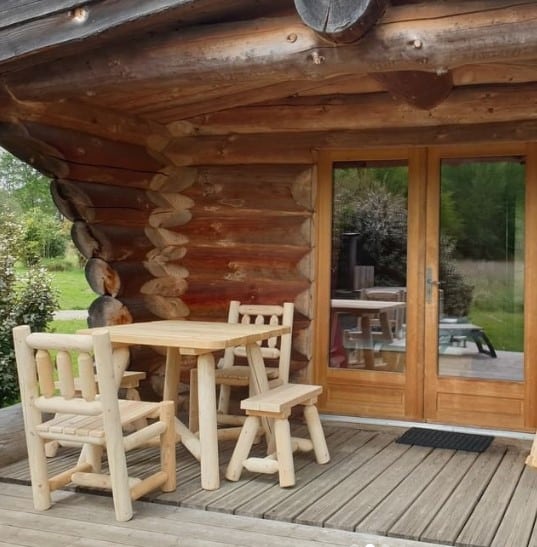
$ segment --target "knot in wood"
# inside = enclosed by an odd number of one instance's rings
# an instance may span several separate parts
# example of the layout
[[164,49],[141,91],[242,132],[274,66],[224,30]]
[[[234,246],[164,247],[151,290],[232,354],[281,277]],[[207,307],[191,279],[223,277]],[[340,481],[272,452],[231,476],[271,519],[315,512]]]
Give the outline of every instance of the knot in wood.
[[73,22],[81,24],[82,23],[86,22],[89,16],[89,11],[87,8],[83,7],[79,7],[74,9],[69,12],[69,15]]
[[314,64],[319,65],[323,63],[324,63],[325,59],[326,58],[318,53],[320,52],[314,51],[311,57]]
[[421,49],[423,46],[423,44],[421,40],[417,39],[415,39],[412,44],[415,49]]
[[291,43],[292,43],[296,42],[297,38],[297,34],[295,33],[290,33],[287,37],[287,41]]

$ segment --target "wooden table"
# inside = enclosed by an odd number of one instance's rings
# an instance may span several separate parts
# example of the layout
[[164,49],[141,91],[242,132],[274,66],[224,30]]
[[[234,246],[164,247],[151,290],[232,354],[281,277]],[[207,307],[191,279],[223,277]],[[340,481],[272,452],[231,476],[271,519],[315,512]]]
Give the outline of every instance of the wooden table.
[[[215,367],[214,351],[223,350],[228,347],[245,346],[249,364],[252,368],[253,388],[257,393],[269,389],[262,355],[257,342],[269,338],[288,333],[291,328],[287,326],[253,325],[177,320],[156,321],[107,326],[112,342],[121,344],[159,346],[167,348],[163,399],[176,401],[180,374],[180,355],[197,355],[199,422],[199,436],[190,431],[186,425],[176,418],[176,431],[185,447],[201,462],[201,484],[203,489],[212,490],[219,488],[220,483],[218,453],[216,402]],[[94,329],[84,329],[78,332],[88,333]]]
[[[354,299],[331,299],[331,308],[333,316],[333,321],[337,322],[337,314],[342,313],[353,315],[361,319],[361,328],[364,338],[372,337],[370,317],[378,317],[380,322],[381,330],[378,334],[377,338],[385,342],[389,343],[393,342],[393,337],[388,316],[388,312],[393,310],[405,308],[406,303],[399,301],[364,300]],[[365,347],[364,352],[365,367],[368,369],[374,369],[374,349]]]

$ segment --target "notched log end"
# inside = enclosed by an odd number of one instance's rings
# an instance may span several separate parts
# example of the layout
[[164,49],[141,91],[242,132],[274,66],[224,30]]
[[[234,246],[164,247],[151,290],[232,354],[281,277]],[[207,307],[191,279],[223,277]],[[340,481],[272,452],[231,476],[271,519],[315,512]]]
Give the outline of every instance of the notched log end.
[[294,0],[296,9],[303,22],[309,27],[318,33],[320,37],[333,43],[352,43],[357,41],[373,27],[382,16],[388,4],[388,0]]

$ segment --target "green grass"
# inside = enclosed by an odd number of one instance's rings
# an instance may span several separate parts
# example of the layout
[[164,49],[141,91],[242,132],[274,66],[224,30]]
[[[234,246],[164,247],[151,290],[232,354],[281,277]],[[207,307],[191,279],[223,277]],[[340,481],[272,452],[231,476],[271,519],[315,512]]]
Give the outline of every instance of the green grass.
[[63,310],[78,309],[84,310],[88,308],[93,301],[97,296],[88,285],[83,271],[79,269],[74,269],[69,271],[64,271],[50,272],[53,282],[54,288],[58,291],[59,297],[59,309]]
[[523,352],[524,333],[523,326],[523,313],[511,313],[498,310],[493,312],[473,309],[470,313],[470,317],[471,322],[482,327],[494,346],[498,350]]
[[51,332],[55,332],[68,334],[72,334],[76,333],[80,329],[87,328],[87,320],[52,320],[48,325],[48,330]]

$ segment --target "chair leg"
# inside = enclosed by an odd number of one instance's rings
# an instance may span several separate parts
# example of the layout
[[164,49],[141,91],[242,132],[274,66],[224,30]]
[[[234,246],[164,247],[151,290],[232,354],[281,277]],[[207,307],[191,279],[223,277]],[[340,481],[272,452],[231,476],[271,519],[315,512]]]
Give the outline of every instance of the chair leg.
[[322,464],[327,463],[330,459],[329,452],[317,409],[314,404],[304,405],[304,415],[313,447],[317,463]]
[[228,464],[225,476],[227,480],[234,481],[239,480],[243,467],[243,462],[247,459],[257,434],[260,427],[260,419],[256,416],[247,416],[231,458]]
[[189,405],[189,429],[193,432],[199,431],[199,419],[198,396],[198,380],[197,369],[193,368],[190,371]]
[[166,473],[167,479],[165,483],[161,486],[161,490],[165,492],[170,492],[176,490],[176,447],[175,440],[176,436],[175,431],[175,410],[173,402],[168,401],[161,403],[160,416],[160,420],[166,423],[167,427],[165,431],[161,436],[161,445],[160,449],[161,467],[162,471]]
[[287,487],[295,485],[295,476],[293,455],[289,421],[286,419],[274,419],[274,433],[276,448],[276,455],[278,463],[279,483],[281,487]]
[[115,452],[112,445],[107,445],[107,456],[110,474],[112,494],[116,518],[119,521],[127,521],[131,519],[133,515],[132,500],[130,492],[129,480],[126,462],[125,451],[119,451]]
[[221,384],[219,389],[219,393],[218,404],[217,409],[218,413],[225,414],[229,414],[229,405],[231,392],[231,388],[229,385]]
[[28,447],[29,464],[33,499],[35,509],[40,511],[48,509],[52,504],[50,489],[48,478],[48,472],[45,451],[45,442],[41,438],[34,434],[26,434],[26,440]]

